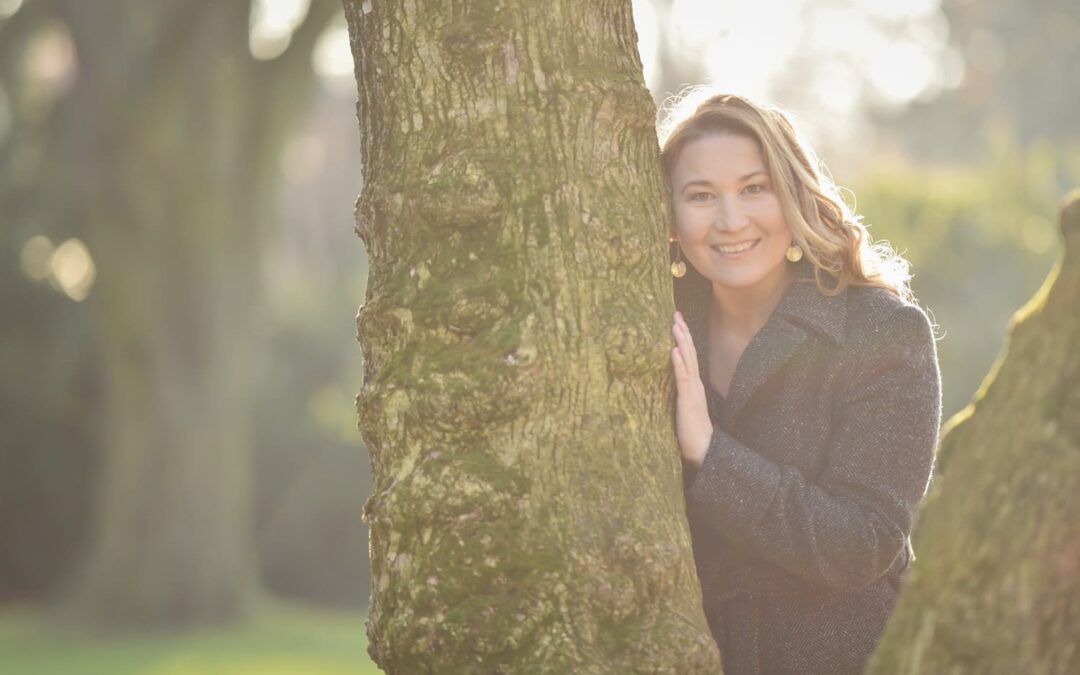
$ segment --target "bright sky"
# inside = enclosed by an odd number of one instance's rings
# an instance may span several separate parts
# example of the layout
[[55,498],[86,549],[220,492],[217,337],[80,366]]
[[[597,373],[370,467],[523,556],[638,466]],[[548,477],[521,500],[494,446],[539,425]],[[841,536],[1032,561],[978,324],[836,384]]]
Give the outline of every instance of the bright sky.
[[[855,116],[865,105],[898,106],[958,84],[963,75],[962,59],[948,45],[948,26],[938,0],[734,0],[674,0],[658,3],[665,15],[658,14],[656,0],[632,0],[646,82],[655,93],[660,85],[656,64],[657,46],[677,44],[677,54],[685,63],[701,63],[712,81],[731,91],[767,98],[796,97],[792,104],[843,118]],[[274,59],[287,48],[293,32],[306,16],[311,0],[253,0],[249,40],[252,54],[261,59]],[[314,53],[314,66],[330,85],[351,92],[352,65],[344,23],[339,21],[328,31]],[[0,20],[15,13],[23,0],[0,0]]]
[[931,98],[944,89],[958,85],[963,75],[963,60],[948,44],[948,24],[937,0],[758,0],[754,3],[737,0],[672,0],[669,15],[658,15],[654,0],[632,0],[646,82],[655,93],[660,85],[655,53],[659,45],[677,45],[677,54],[684,62],[700,64],[712,82],[729,91],[771,100],[795,112],[810,136],[836,147],[857,145],[866,109],[901,107],[914,100]]
[[[633,0],[647,82],[656,81],[655,53],[659,39],[678,45],[683,59],[703,62],[708,73],[718,83],[748,95],[767,96],[787,69],[810,70],[811,80],[803,84],[824,86],[824,93],[838,98],[837,107],[855,106],[863,100],[897,104],[957,83],[962,72],[956,56],[947,46],[948,26],[937,0],[758,0],[754,4],[736,0],[673,0],[670,15],[662,24],[651,0]],[[668,30],[662,37],[658,31],[665,22]]]
[[[676,56],[685,63],[700,63],[711,81],[730,91],[768,99],[798,112],[810,135],[839,144],[852,143],[867,107],[898,108],[918,98],[930,98],[943,89],[958,85],[963,73],[962,59],[948,44],[948,25],[937,0],[755,0],[671,0],[669,15],[667,2],[632,0],[646,82],[652,91],[661,94],[656,54],[659,44],[677,45]],[[250,41],[253,55],[273,59],[287,47],[293,30],[305,17],[310,0],[254,0]],[[322,38],[313,57],[316,69],[328,85],[347,96],[355,91],[345,23],[337,22]],[[1,6],[16,0],[0,0]]]

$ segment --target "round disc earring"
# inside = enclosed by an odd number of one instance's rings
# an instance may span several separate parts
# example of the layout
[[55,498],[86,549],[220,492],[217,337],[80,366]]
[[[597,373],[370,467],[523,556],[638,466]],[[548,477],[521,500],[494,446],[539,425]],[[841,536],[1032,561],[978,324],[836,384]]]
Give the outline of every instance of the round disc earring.
[[684,260],[682,260],[681,249],[677,239],[671,239],[670,242],[674,242],[676,247],[676,260],[671,265],[671,272],[673,277],[680,278],[686,274],[686,265]]
[[787,260],[794,263],[800,261],[803,256],[803,251],[799,245],[793,242],[786,252],[786,256]]

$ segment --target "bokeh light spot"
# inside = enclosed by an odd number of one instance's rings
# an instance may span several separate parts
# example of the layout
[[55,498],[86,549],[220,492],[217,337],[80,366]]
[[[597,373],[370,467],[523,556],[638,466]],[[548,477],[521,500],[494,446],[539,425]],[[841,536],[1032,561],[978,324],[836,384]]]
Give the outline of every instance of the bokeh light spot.
[[355,83],[353,69],[353,62],[347,26],[344,19],[344,15],[340,14],[331,23],[318,39],[312,54],[313,68],[325,87],[332,92],[345,95],[355,93]]
[[870,75],[876,89],[886,102],[897,104],[903,104],[918,96],[933,80],[935,72],[935,64],[925,49],[918,45],[909,43],[900,43],[888,46],[879,50],[871,62]]
[[15,14],[19,9],[23,3],[23,0],[0,0],[0,19],[5,19]]
[[252,55],[258,60],[271,60],[281,55],[289,46],[293,33],[306,17],[310,4],[310,0],[254,0],[251,7],[249,39],[249,48]]
[[20,263],[22,271],[27,277],[36,281],[42,281],[48,278],[51,273],[50,260],[55,250],[51,241],[43,235],[36,235],[28,240],[22,248],[20,255]]
[[53,22],[33,38],[27,50],[24,65],[26,76],[32,86],[29,95],[31,100],[28,105],[29,113],[32,117],[41,118],[52,106],[73,84],[77,76],[77,56],[73,40],[66,26],[59,22]]
[[82,301],[87,297],[96,277],[96,269],[89,251],[85,245],[78,239],[68,239],[59,245],[53,253],[50,260],[50,265],[53,278],[61,290],[72,299],[76,301]]

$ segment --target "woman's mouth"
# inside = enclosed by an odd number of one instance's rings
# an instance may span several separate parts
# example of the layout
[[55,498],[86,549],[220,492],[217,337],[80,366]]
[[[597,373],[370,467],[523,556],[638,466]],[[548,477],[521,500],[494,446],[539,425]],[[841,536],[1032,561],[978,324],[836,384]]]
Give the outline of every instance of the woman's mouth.
[[730,258],[739,257],[747,253],[754,248],[762,240],[758,239],[754,239],[730,245],[713,245],[710,248],[726,258]]

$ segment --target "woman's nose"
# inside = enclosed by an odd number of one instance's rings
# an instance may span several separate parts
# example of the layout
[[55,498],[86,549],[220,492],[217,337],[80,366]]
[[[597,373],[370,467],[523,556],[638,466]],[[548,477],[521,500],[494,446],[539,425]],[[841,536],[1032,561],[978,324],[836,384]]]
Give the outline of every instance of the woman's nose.
[[736,231],[745,227],[749,220],[746,214],[735,201],[725,198],[718,199],[718,205],[713,224],[715,228],[721,231]]

